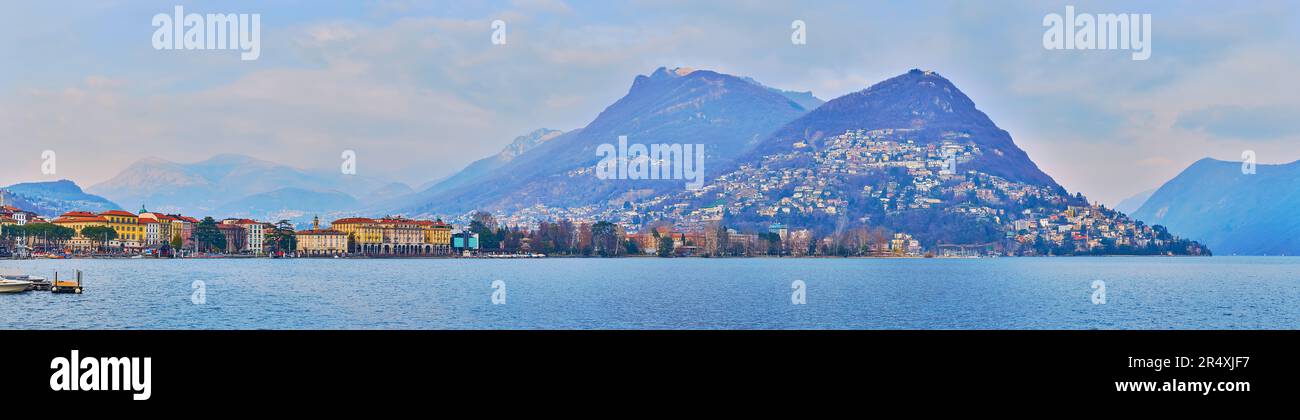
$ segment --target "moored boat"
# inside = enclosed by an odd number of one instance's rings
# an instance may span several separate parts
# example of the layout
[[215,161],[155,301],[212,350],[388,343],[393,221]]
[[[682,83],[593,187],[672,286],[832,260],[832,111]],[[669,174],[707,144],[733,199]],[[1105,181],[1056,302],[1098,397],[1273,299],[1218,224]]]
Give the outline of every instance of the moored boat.
[[[50,286],[50,282],[44,277],[25,275],[0,275],[0,293],[15,293],[23,291],[40,290],[48,290]],[[18,288],[18,284],[24,285],[23,290],[12,290]]]
[[0,293],[18,293],[27,291],[32,282],[23,280],[18,280],[0,279]]

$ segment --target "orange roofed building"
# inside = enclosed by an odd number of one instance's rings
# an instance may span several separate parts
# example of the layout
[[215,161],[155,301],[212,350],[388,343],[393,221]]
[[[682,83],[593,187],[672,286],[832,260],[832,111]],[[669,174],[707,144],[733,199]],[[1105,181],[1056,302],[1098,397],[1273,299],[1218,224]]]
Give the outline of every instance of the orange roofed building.
[[320,229],[318,216],[313,221],[313,229],[296,232],[297,252],[299,256],[311,257],[334,256],[343,255],[348,252],[348,234],[334,229]]

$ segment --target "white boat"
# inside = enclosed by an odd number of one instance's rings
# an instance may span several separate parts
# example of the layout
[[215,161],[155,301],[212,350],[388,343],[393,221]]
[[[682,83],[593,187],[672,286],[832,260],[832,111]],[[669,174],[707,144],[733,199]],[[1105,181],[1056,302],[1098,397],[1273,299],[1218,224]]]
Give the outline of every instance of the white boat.
[[32,282],[23,280],[16,280],[0,279],[0,293],[17,293],[27,291]]

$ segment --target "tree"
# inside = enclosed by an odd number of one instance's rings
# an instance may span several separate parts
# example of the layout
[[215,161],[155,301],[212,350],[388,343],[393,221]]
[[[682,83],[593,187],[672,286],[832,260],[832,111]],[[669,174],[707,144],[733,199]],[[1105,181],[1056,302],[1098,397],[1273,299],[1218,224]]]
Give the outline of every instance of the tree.
[[212,250],[224,250],[226,247],[226,239],[224,235],[218,228],[215,220],[210,216],[205,218],[196,225],[192,233],[193,240],[198,248],[206,252],[212,252]]
[[672,256],[674,242],[671,235],[661,235],[659,239],[657,254],[660,257],[668,257]]
[[31,238],[33,242],[37,240],[41,241],[43,246],[47,251],[51,243],[59,245],[71,239],[78,233],[74,229],[49,223],[29,223],[13,231],[18,237]]
[[265,244],[269,252],[273,253],[278,251],[291,252],[296,249],[296,233],[291,222],[287,220],[280,220],[275,225],[265,240]]
[[180,233],[175,233],[170,241],[171,249],[178,250],[183,248],[184,241]]
[[118,233],[112,228],[105,226],[87,226],[81,230],[80,234],[87,239],[97,241],[101,244],[101,250],[108,248],[108,243],[118,238]]
[[614,256],[620,255],[626,249],[620,249],[619,244],[620,238],[619,238],[617,226],[612,223],[605,221],[600,221],[591,226],[591,233],[592,243],[595,253],[603,257]]
[[478,235],[480,249],[491,250],[497,250],[501,248],[501,240],[505,237],[502,235],[498,235],[496,222],[494,217],[490,213],[483,211],[477,211],[471,216],[470,231]]

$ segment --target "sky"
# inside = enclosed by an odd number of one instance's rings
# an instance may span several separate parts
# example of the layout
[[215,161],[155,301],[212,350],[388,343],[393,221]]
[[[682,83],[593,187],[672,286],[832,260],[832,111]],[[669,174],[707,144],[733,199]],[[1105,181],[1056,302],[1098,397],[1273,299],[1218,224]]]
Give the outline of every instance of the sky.
[[[769,86],[812,93],[827,101],[915,68],[937,71],[961,89],[1067,190],[1110,204],[1162,184],[1200,158],[1240,160],[1244,150],[1254,151],[1260,164],[1300,161],[1300,6],[1288,2],[998,1],[728,1],[688,0],[570,1],[559,0],[469,1],[74,1],[6,1],[0,13],[0,185],[68,178],[86,188],[108,179],[137,160],[152,157],[191,163],[222,153],[240,153],[303,168],[338,167],[344,150],[356,151],[358,172],[418,185],[448,175],[537,128],[569,130],[582,127],[629,90],[634,77],[662,66],[706,69],[753,78]],[[258,13],[262,22],[260,58],[242,61],[237,51],[155,50],[153,15],[171,12],[178,3],[189,13]],[[1047,50],[1043,45],[1045,15],[1064,14],[1067,3],[1082,13],[1142,13],[1152,15],[1151,57],[1133,61],[1129,51]],[[807,44],[791,44],[792,21],[806,23]],[[42,151],[56,151],[56,173],[42,174]],[[492,44],[493,20],[506,22],[506,44]]]

